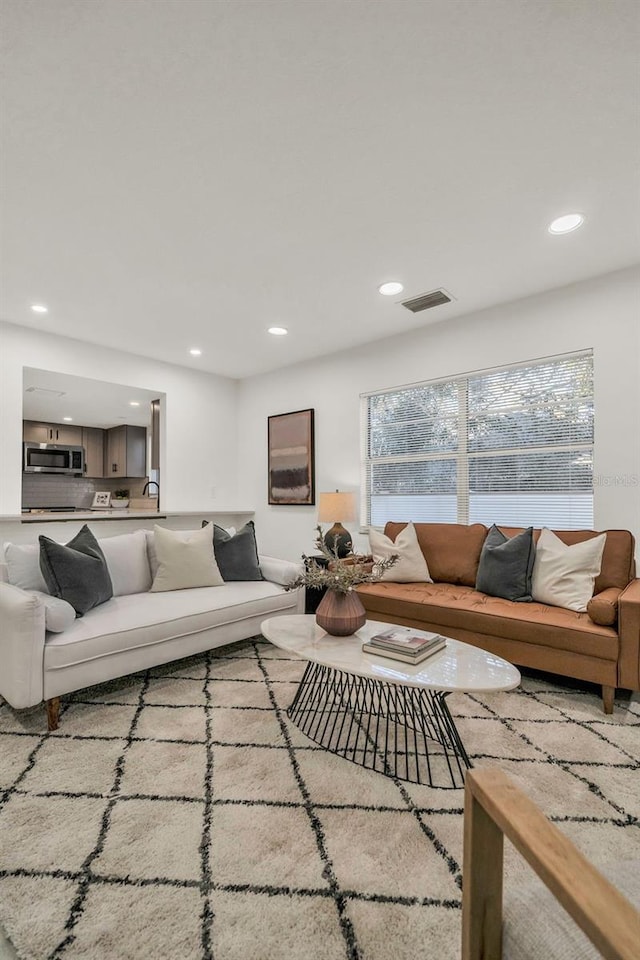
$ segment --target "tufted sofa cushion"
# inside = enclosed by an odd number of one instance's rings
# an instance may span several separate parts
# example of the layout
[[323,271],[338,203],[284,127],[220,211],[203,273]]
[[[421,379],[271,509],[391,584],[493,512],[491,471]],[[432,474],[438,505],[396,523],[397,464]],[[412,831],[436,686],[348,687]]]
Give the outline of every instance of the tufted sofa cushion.
[[401,623],[409,620],[430,624],[424,629],[460,629],[486,635],[573,651],[606,660],[615,661],[618,655],[618,634],[612,627],[595,624],[587,614],[539,603],[517,604],[511,601],[488,596],[470,587],[446,583],[418,584],[375,583],[358,586],[369,616],[373,619],[379,614]]

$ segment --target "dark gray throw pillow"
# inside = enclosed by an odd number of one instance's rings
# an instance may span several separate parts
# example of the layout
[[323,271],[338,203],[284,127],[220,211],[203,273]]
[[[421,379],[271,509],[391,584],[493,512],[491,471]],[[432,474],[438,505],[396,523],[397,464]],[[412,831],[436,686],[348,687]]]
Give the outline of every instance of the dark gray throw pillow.
[[476,589],[489,595],[519,602],[532,602],[531,581],[535,552],[532,526],[513,537],[507,538],[494,523],[490,529],[482,548],[476,580]]
[[113,589],[105,557],[94,535],[85,524],[72,540],[66,545],[60,544],[43,535],[39,535],[40,549],[40,568],[44,579],[51,594],[65,600],[73,606],[78,617],[112,597]]
[[[223,528],[213,524],[213,538],[215,558],[224,581],[256,581],[264,579],[259,564],[254,523],[250,521],[232,536]],[[209,521],[202,521],[204,526]]]

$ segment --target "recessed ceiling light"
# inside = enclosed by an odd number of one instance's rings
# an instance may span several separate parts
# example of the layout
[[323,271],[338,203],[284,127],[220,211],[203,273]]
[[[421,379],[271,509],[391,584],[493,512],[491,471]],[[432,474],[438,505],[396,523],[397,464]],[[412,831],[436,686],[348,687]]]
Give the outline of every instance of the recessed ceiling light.
[[288,334],[288,329],[280,326],[273,326],[268,328],[268,333],[275,336],[284,336]]
[[48,307],[42,304],[32,304],[31,307],[32,312],[40,314],[44,314],[48,313]]
[[66,417],[63,417],[63,420],[67,422],[72,422],[73,418],[68,416],[64,416]]
[[556,235],[571,232],[580,227],[584,222],[585,218],[582,214],[576,213],[569,213],[561,216],[553,220],[548,227],[548,232]]
[[193,348],[189,351],[191,355],[196,356],[200,356],[203,352],[199,349],[197,348]]
[[130,400],[129,405],[136,407],[140,406],[140,402],[136,401],[131,401]]
[[397,281],[391,281],[381,284],[378,288],[379,293],[385,296],[393,296],[402,293],[403,289],[404,289],[403,284]]

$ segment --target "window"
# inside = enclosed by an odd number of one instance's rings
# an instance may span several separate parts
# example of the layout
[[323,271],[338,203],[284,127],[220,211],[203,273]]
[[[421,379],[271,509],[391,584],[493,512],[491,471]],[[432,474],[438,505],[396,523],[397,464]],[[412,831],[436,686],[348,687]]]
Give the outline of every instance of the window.
[[487,370],[446,381],[431,381],[362,396],[362,518],[364,525],[383,526],[388,521],[432,521],[550,527],[562,530],[593,527],[593,360],[591,350],[500,369]]

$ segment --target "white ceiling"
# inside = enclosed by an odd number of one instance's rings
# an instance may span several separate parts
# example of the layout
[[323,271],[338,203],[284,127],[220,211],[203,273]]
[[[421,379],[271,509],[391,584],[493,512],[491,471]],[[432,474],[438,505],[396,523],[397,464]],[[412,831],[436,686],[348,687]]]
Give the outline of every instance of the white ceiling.
[[[5,2],[3,103],[4,273],[1,314],[5,320],[236,377],[247,376],[627,266],[639,259],[638,159],[639,5],[633,0],[247,0],[135,0],[12,0]],[[407,298],[443,286],[456,302],[416,316],[376,292],[377,284],[400,278]],[[550,237],[545,228],[553,217],[577,209],[588,216],[584,228],[564,237]],[[289,327],[288,338],[271,338],[264,330],[274,322]],[[29,312],[34,300],[51,307],[44,319]],[[189,357],[191,346],[202,347],[202,358]]]
[[[62,423],[65,417],[71,417],[74,424],[107,428],[125,423],[134,425],[151,426],[151,401],[162,398],[163,394],[129,386],[25,367],[23,371],[23,419],[49,422]],[[139,406],[132,406],[130,401],[135,401]]]

